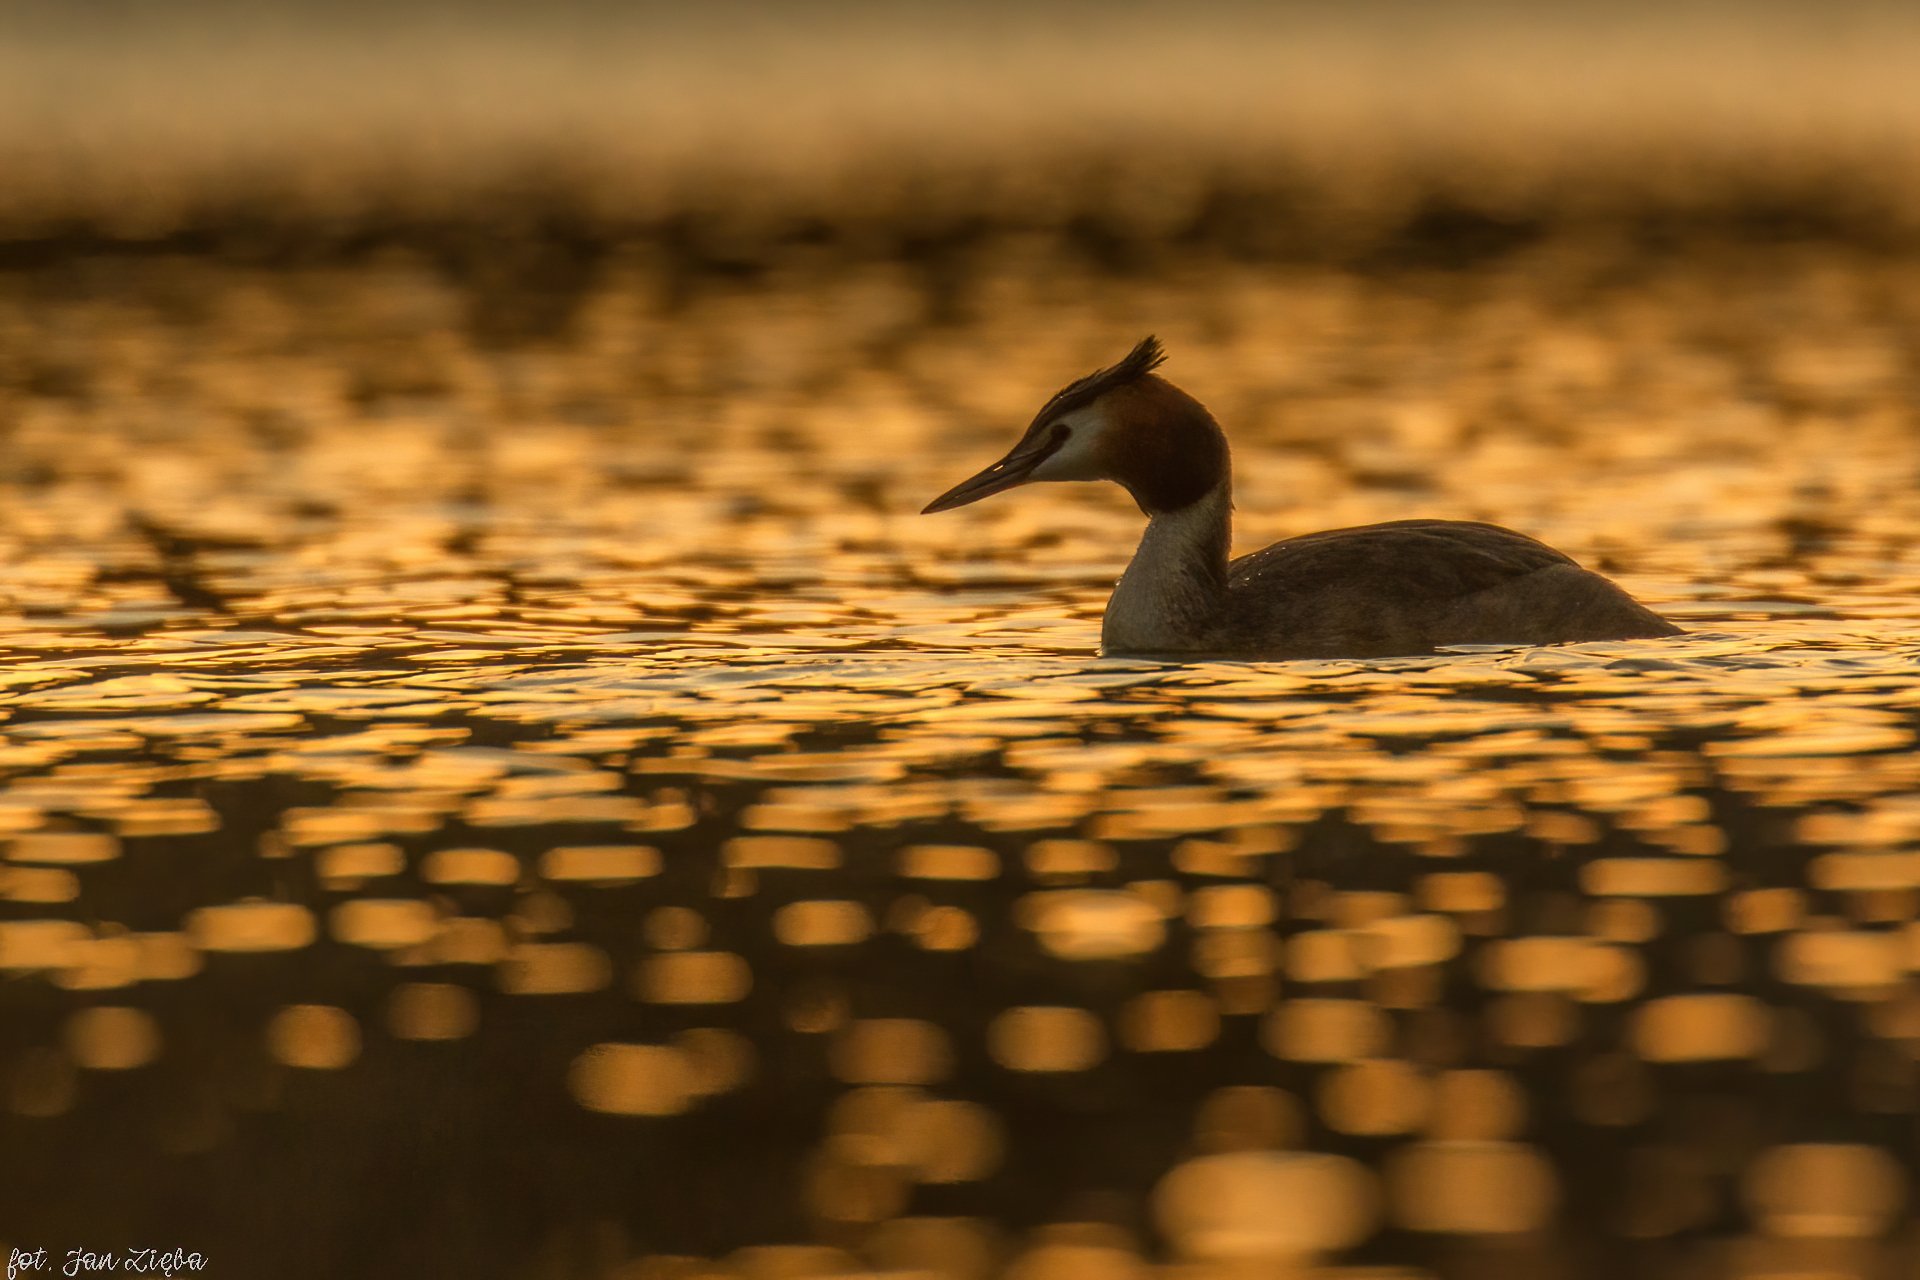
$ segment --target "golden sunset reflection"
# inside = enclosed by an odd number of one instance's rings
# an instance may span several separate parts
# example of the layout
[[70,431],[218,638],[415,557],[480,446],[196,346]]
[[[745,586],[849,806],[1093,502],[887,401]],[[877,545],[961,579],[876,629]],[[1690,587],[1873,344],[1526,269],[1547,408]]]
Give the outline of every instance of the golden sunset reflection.
[[[1009,6],[789,20],[563,4],[558,18],[235,10],[229,43],[172,6],[106,5],[97,19],[34,0],[0,57],[0,1241],[92,1228],[210,1250],[215,1274],[583,1280],[1447,1280],[1628,1275],[1670,1280],[1904,1277],[1920,1255],[1920,548],[1920,22],[1891,4],[1633,7],[1635,16],[1306,12],[1310,6]],[[1232,436],[1236,550],[1317,529],[1412,517],[1497,521],[1564,549],[1680,623],[1682,638],[1292,662],[1098,657],[1101,608],[1141,533],[1141,511],[1112,486],[1045,485],[923,519],[925,501],[1003,452],[1049,393],[1151,333]]]

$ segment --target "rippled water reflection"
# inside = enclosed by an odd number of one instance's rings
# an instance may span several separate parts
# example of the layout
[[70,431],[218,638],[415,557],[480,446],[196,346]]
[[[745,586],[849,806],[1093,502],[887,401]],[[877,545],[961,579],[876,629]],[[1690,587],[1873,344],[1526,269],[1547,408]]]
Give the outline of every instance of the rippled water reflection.
[[[1706,1247],[1710,1274],[1865,1273],[1911,1260],[1920,1038],[1920,539],[1913,419],[1920,267],[1824,245],[1675,253],[1558,240],[1463,271],[1174,262],[1117,279],[1041,244],[974,246],[965,273],[792,257],[757,273],[688,281],[645,252],[609,255],[570,293],[501,292],[401,254],[351,267],[258,269],[193,260],[69,261],[15,275],[0,295],[0,414],[11,430],[0,530],[0,762],[3,1188],[18,1241],[177,1241],[247,1275],[698,1275],[810,1275],[889,1267],[939,1275],[1126,1276],[1152,1258],[1195,1274],[1538,1274],[1560,1266],[1672,1270]],[[1362,662],[1165,664],[1093,658],[1098,612],[1139,525],[1122,494],[1031,490],[939,520],[909,513],[1004,444],[1042,396],[1152,327],[1235,438],[1243,550],[1285,533],[1411,514],[1499,520],[1562,546],[1689,627],[1688,638]]]

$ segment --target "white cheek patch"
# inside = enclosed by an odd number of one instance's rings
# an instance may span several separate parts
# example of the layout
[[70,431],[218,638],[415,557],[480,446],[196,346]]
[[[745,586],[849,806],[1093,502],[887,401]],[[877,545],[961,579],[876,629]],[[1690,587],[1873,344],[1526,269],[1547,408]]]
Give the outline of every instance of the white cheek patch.
[[1039,481],[1086,481],[1106,478],[1101,461],[1101,441],[1108,428],[1107,419],[1096,406],[1089,406],[1059,419],[1071,431],[1068,439],[1032,472],[1030,478]]

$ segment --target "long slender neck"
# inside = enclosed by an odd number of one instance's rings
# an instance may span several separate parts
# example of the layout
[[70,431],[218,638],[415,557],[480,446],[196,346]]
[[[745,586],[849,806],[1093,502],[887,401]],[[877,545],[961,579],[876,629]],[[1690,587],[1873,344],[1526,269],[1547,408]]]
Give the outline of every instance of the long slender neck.
[[1136,553],[1116,586],[1103,617],[1102,651],[1107,654],[1173,652],[1202,647],[1226,603],[1231,513],[1231,480],[1224,475],[1203,497],[1176,509],[1152,513]]

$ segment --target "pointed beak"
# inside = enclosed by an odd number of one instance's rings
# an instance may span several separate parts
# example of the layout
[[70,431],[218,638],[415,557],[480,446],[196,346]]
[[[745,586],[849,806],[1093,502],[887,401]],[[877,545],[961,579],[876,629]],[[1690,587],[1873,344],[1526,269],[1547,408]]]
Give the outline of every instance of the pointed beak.
[[952,509],[972,503],[1027,482],[1036,468],[1056,451],[1060,442],[1056,439],[1036,441],[1023,441],[1002,459],[937,497],[922,510],[923,515]]

